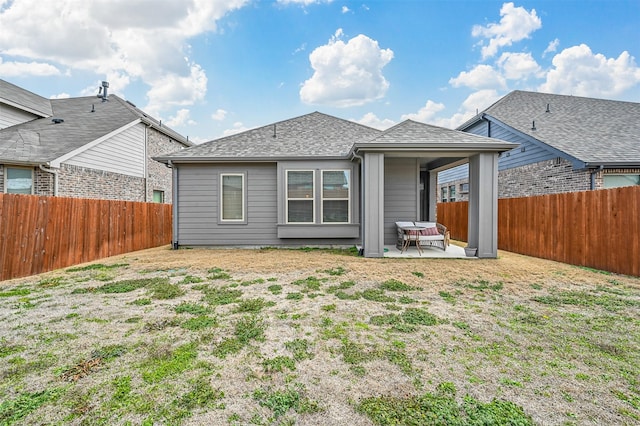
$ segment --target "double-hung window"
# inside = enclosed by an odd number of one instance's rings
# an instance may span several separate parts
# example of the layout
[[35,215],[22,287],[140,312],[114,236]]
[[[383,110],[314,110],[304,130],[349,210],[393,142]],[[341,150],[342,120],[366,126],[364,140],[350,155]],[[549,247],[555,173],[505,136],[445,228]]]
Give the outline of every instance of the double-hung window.
[[315,172],[312,170],[286,170],[286,215],[288,223],[315,223]]
[[33,173],[32,169],[26,168],[5,167],[5,193],[26,194],[33,194]]
[[220,220],[223,222],[245,222],[245,174],[241,173],[222,173],[220,176],[220,195],[221,193]]
[[348,223],[350,215],[349,203],[350,197],[350,174],[349,170],[322,170],[322,192],[321,196],[322,202],[322,223]]

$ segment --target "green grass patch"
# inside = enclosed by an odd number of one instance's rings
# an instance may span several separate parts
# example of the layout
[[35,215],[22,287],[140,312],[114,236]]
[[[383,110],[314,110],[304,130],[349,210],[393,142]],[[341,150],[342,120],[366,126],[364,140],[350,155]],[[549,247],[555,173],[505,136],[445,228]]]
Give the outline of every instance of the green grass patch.
[[384,290],[382,289],[366,289],[361,294],[362,298],[366,300],[378,302],[395,302],[395,298],[385,295]]
[[302,288],[301,292],[307,293],[320,290],[321,284],[327,280],[326,278],[320,279],[314,276],[310,276],[306,278],[294,281],[291,284],[303,287]]
[[113,294],[131,292],[141,288],[169,284],[169,278],[143,278],[141,279],[134,279],[118,281],[119,282],[108,283],[96,288],[95,291],[102,293]]
[[0,403],[0,425],[10,425],[18,422],[25,417],[42,406],[48,403],[53,402],[59,398],[65,391],[61,388],[54,388],[38,392],[30,393],[28,392],[19,394],[15,399],[8,399]]
[[405,323],[409,324],[431,326],[438,324],[438,318],[434,315],[430,313],[426,310],[421,308],[407,308],[401,315]]
[[263,360],[262,365],[266,373],[280,372],[284,372],[286,368],[291,371],[296,370],[295,360],[293,358],[286,356],[277,356],[270,359]]
[[202,278],[196,276],[188,275],[187,275],[183,277],[183,279],[178,283],[182,285],[200,283],[204,281]]
[[338,266],[338,267],[327,269],[320,271],[332,276],[340,276],[345,274],[347,272],[346,271],[342,266]]
[[182,313],[188,313],[194,315],[205,315],[211,312],[211,310],[209,307],[196,303],[182,302],[174,308],[174,311],[179,314]]
[[299,361],[307,359],[313,359],[314,355],[310,350],[311,346],[308,340],[304,339],[295,339],[284,344],[286,349],[292,352],[294,360]]
[[327,292],[330,293],[336,293],[340,290],[345,290],[355,286],[355,282],[353,281],[345,281],[338,284],[340,285],[335,285],[328,287]]
[[207,277],[208,279],[213,280],[230,279],[231,275],[222,269],[217,267],[213,267],[215,268],[212,268],[207,271],[209,275]]
[[452,304],[456,304],[456,300],[455,296],[448,292],[443,291],[439,291],[439,293],[440,297],[448,303]]
[[0,292],[0,298],[8,297],[23,296],[29,295],[31,292],[29,289],[25,288],[16,288],[18,289],[14,289]]
[[608,293],[604,294],[599,294],[583,291],[564,291],[554,294],[534,297],[533,300],[539,303],[555,306],[566,305],[572,305],[586,307],[590,307],[599,306],[609,311],[615,312],[628,307],[636,307],[640,306],[640,301],[621,297],[615,294]]
[[182,328],[192,331],[197,331],[208,328],[214,327],[218,325],[218,319],[215,317],[211,317],[207,315],[199,315],[188,319],[181,324]]
[[65,272],[69,272],[69,273],[73,272],[88,271],[106,271],[114,269],[121,268],[129,266],[130,265],[126,263],[114,264],[107,265],[105,264],[98,263],[79,267],[74,267],[66,269]]
[[288,300],[301,300],[305,297],[304,296],[302,293],[298,292],[292,292],[287,294],[285,298]]
[[283,389],[275,390],[270,388],[262,389],[256,389],[253,393],[253,398],[257,401],[259,405],[270,409],[273,413],[274,418],[277,419],[284,415],[291,410],[299,414],[309,414],[323,411],[318,403],[304,396],[305,392],[304,386],[300,384],[291,385]]
[[382,290],[393,291],[411,291],[416,290],[416,288],[408,285],[398,280],[390,279],[380,284],[378,288]]
[[167,279],[167,283],[161,283],[159,282],[151,284],[148,288],[151,297],[155,299],[165,300],[174,299],[183,296],[186,292],[179,285],[175,284],[170,284]]
[[526,426],[534,425],[532,418],[524,412],[523,408],[511,402],[495,399],[488,403],[483,403],[468,395],[460,403],[456,399],[456,391],[453,383],[441,383],[434,394],[428,393],[418,396],[399,398],[386,396],[365,398],[358,403],[357,410],[365,415],[376,424],[381,425],[510,425]]
[[263,309],[268,306],[270,306],[270,303],[261,298],[257,298],[253,299],[245,299],[240,301],[237,306],[234,310],[235,313],[259,313]]
[[414,271],[411,273],[415,276],[419,278],[423,278],[425,276],[424,273],[418,271]]
[[239,284],[242,286],[249,286],[257,284],[261,284],[265,283],[265,279],[261,278],[251,280],[243,281]]
[[137,299],[131,302],[132,305],[141,306],[147,306],[152,304],[152,303],[151,299],[147,298],[139,298],[141,299]]
[[216,287],[206,286],[201,289],[204,293],[204,301],[212,305],[224,305],[238,302],[243,293],[241,290],[231,289],[227,287]]
[[266,289],[274,295],[278,295],[282,293],[283,286],[276,284],[266,287],[268,288]]
[[64,277],[53,277],[51,278],[47,278],[40,280],[37,284],[38,287],[46,288],[50,288],[57,287],[61,285],[66,284]]
[[145,382],[150,383],[157,383],[168,377],[174,376],[190,369],[193,365],[197,356],[197,344],[193,343],[189,343],[180,346],[174,349],[164,347],[151,349],[149,358],[143,362],[142,369],[142,377]]

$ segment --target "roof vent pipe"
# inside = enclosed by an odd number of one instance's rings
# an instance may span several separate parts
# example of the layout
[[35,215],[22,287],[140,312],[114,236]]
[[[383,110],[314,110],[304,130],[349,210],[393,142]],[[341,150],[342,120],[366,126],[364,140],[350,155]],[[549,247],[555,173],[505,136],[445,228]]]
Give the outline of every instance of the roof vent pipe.
[[275,138],[277,137],[276,128],[276,124],[274,124],[273,127],[273,136],[271,137]]
[[106,81],[102,81],[102,84],[99,90],[97,97],[102,99],[102,103],[108,101],[108,93],[109,83]]
[[550,113],[550,104],[548,103],[547,102],[546,111],[544,112],[549,113]]
[[531,130],[534,131],[536,130],[535,121],[536,120],[533,120]]

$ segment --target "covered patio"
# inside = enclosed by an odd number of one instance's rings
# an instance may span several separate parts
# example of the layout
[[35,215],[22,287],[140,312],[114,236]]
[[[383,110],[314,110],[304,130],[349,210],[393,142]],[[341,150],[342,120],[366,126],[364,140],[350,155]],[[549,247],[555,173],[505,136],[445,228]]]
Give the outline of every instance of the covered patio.
[[[437,172],[469,162],[469,203],[468,246],[477,248],[477,258],[497,258],[497,193],[498,157],[499,153],[516,148],[517,144],[502,141],[407,120],[389,129],[371,141],[354,144],[353,155],[361,161],[361,180],[362,208],[361,220],[363,253],[365,257],[391,257],[397,237],[395,221],[424,221],[437,222],[436,202]],[[434,257],[440,252],[438,257],[450,257],[448,253],[438,249],[430,249],[428,253]],[[432,257],[425,254],[419,256],[416,250],[416,257]],[[462,252],[460,257],[465,257],[463,248],[458,247]]]

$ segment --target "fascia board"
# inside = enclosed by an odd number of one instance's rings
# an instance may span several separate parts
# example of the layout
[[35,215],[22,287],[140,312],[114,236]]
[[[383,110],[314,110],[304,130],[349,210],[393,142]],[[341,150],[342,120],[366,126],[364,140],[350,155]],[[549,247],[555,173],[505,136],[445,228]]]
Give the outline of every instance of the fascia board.
[[5,98],[0,98],[0,103],[3,103],[7,105],[38,116],[44,118],[52,116],[44,112],[36,110],[17,103],[16,103]]

